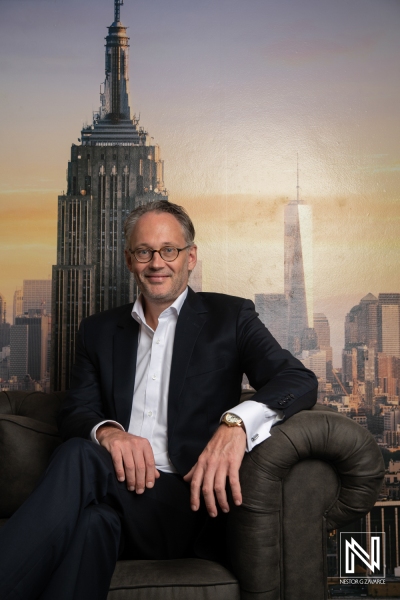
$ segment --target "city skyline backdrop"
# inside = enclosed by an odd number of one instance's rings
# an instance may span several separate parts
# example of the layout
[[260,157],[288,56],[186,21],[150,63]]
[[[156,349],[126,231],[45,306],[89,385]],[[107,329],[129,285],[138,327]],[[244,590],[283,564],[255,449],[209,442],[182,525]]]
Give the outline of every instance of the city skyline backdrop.
[[[257,293],[283,293],[283,208],[296,194],[296,156],[299,152],[301,196],[314,211],[314,311],[325,313],[330,323],[335,365],[340,365],[345,316],[367,293],[400,292],[398,273],[400,164],[397,58],[399,49],[400,6],[394,1],[317,2],[312,0],[273,2],[224,0],[188,6],[184,1],[152,2],[125,0],[121,16],[130,36],[130,85],[133,112],[141,113],[141,124],[160,146],[165,165],[165,181],[170,200],[185,205],[195,222],[200,256],[203,262],[203,289],[253,297]],[[56,256],[57,196],[66,187],[65,172],[71,142],[77,143],[83,121],[91,123],[91,111],[99,109],[98,86],[104,79],[104,37],[114,14],[111,0],[61,2],[1,0],[1,50],[2,140],[0,168],[0,292],[6,299],[10,321],[13,293],[24,279],[42,279],[50,275]]]

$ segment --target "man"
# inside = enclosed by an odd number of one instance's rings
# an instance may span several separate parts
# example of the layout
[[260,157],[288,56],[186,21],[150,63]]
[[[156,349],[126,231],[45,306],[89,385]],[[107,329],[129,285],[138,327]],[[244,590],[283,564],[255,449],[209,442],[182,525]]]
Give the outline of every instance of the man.
[[[126,260],[141,293],[136,303],[92,316],[81,323],[72,386],[60,415],[60,433],[66,442],[57,452],[36,490],[0,533],[0,571],[0,596],[3,600],[36,598],[66,600],[105,599],[116,561],[120,553],[133,558],[176,558],[196,555],[196,544],[208,518],[229,511],[226,484],[228,479],[234,504],[242,504],[239,471],[244,454],[267,437],[273,424],[316,402],[316,377],[279,345],[258,319],[251,301],[218,294],[194,293],[188,286],[189,275],[197,263],[193,224],[182,207],[161,201],[135,209],[125,222]],[[239,405],[243,372],[257,391],[251,400]]]

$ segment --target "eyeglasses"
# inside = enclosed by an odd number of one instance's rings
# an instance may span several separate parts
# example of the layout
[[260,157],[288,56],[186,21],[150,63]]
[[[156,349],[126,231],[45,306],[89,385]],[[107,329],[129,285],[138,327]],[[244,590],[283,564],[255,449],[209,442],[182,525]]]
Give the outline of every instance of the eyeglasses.
[[158,252],[160,256],[164,261],[169,262],[175,261],[180,252],[192,246],[190,244],[185,247],[180,249],[172,246],[165,246],[157,250],[153,250],[149,248],[139,248],[135,250],[128,249],[129,251],[139,263],[148,263],[153,259],[154,253]]

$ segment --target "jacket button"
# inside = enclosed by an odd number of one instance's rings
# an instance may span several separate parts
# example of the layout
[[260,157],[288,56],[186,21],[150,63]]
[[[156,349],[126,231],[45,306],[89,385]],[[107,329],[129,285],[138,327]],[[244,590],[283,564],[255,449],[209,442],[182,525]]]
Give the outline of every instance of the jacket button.
[[287,404],[287,400],[281,400],[277,402],[279,403],[277,404],[281,405],[285,405]]

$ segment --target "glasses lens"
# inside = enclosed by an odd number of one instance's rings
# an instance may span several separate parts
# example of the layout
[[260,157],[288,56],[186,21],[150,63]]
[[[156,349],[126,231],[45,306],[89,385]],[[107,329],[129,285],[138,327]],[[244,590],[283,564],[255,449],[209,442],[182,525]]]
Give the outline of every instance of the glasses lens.
[[148,262],[151,260],[152,256],[152,251],[148,249],[144,248],[140,248],[134,251],[134,255],[137,261],[140,262]]
[[167,261],[168,262],[172,261],[176,259],[179,253],[177,248],[168,246],[167,246],[160,249],[160,254],[163,260]]

